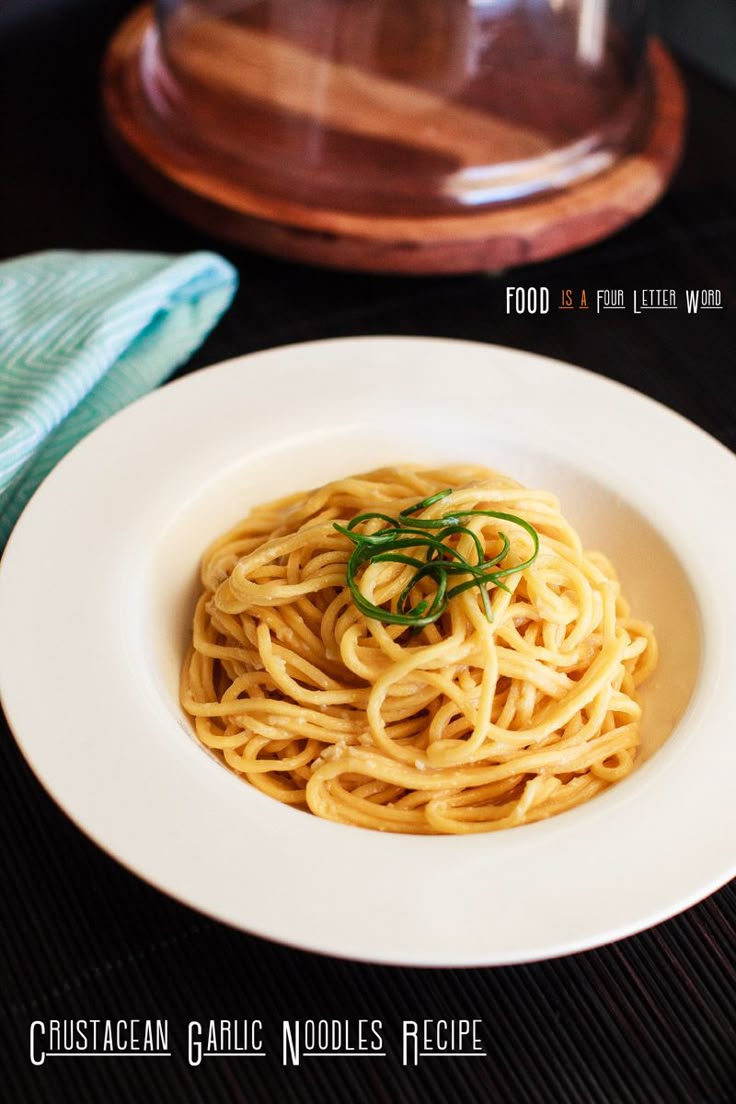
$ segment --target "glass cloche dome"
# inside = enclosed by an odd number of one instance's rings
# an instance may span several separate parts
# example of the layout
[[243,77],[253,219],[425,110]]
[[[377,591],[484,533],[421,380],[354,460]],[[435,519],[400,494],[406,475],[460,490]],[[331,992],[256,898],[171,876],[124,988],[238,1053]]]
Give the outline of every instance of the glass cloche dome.
[[154,24],[141,52],[140,82],[148,107],[162,134],[191,160],[219,177],[275,198],[342,211],[395,216],[479,211],[574,184],[611,166],[636,142],[647,120],[650,91],[645,58],[645,0],[170,0],[158,0]]

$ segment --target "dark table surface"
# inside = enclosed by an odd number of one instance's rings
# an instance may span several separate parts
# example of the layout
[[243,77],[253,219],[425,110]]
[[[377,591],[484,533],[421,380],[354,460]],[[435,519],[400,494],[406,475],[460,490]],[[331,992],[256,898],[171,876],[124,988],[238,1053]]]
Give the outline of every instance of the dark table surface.
[[[1,1098],[10,1102],[225,1101],[419,1101],[486,1100],[494,1102],[716,1102],[736,1099],[736,896],[733,883],[685,913],[633,938],[576,956],[521,967],[434,971],[357,965],[287,949],[229,929],[174,902],[125,871],[78,832],[39,788],[5,727],[0,735],[0,874]],[[687,70],[692,128],[684,164],[667,198],[647,217],[604,244],[512,276],[511,283],[549,285],[554,300],[562,289],[714,287],[723,293],[724,311],[602,315],[552,312],[544,318],[506,316],[504,302],[508,277],[393,279],[311,270],[222,246],[241,273],[241,288],[233,307],[186,370],[263,347],[321,337],[367,333],[442,335],[502,343],[579,363],[657,398],[736,449],[736,388],[734,380],[734,304],[736,300],[736,98],[696,71]],[[129,183],[108,157],[98,117],[97,68],[104,42],[128,3],[50,0],[37,15],[14,6],[14,24],[0,29],[0,255],[7,257],[52,247],[145,249],[180,252],[215,244],[156,208]],[[382,1018],[389,1034],[402,1018],[480,1017],[488,1058],[427,1063],[416,1070],[402,1068],[396,1045],[383,1062],[336,1060],[282,1068],[279,1041],[282,1019],[357,1018]],[[36,1069],[28,1059],[28,1032],[32,1019],[168,1018],[174,1043],[173,1057],[154,1062],[120,1059],[56,1060]],[[194,1069],[186,1063],[186,1023],[210,1018],[263,1019],[271,1055],[266,1061],[213,1059]]]

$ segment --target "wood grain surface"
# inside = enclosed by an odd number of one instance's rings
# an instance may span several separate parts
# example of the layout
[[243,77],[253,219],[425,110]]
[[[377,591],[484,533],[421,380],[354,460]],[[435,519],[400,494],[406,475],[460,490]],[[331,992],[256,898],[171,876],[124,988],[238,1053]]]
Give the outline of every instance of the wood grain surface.
[[[649,209],[663,195],[682,151],[686,107],[683,88],[675,66],[661,43],[651,42],[649,53],[653,103],[651,123],[640,146],[607,171],[543,197],[462,214],[404,216],[363,213],[313,205],[258,190],[201,157],[173,129],[168,131],[151,111],[141,80],[141,55],[154,48],[150,9],[144,7],[133,14],[113,38],[106,59],[103,83],[104,102],[114,151],[133,177],[168,209],[216,236],[294,260],[364,271],[406,273],[497,271],[577,250],[613,233]],[[366,89],[390,100],[408,96],[438,104],[438,122],[431,152],[445,152],[452,147],[460,161],[477,159],[489,145],[482,126],[489,127],[503,150],[510,148],[511,130],[502,120],[489,120],[477,110],[457,105],[441,107],[438,97],[373,77],[357,82],[355,70],[341,65],[335,75],[344,92],[335,103],[350,103],[352,128],[375,136],[378,125]],[[256,96],[277,95],[291,108],[294,91],[273,92],[255,67],[234,75],[225,65],[216,80]],[[213,37],[223,33],[221,25],[208,25],[194,52],[193,69],[201,80],[212,71]],[[276,47],[279,63],[288,66],[317,64],[289,44]],[[396,138],[401,114],[381,116],[381,138]],[[521,144],[538,153],[543,144],[543,137],[523,130]],[[264,47],[261,32],[237,30],[251,48]]]

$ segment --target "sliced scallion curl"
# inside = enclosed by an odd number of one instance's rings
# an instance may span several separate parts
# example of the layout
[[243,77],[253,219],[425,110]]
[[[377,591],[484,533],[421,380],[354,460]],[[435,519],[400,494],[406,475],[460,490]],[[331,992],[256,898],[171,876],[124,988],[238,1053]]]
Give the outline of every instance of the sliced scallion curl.
[[[452,494],[452,488],[447,488],[400,512],[398,518],[378,511],[370,511],[357,515],[345,526],[335,522],[333,527],[354,544],[347,566],[347,582],[354,604],[366,617],[388,624],[397,624],[418,630],[437,621],[443,615],[452,599],[474,587],[478,589],[486,618],[492,621],[492,612],[488,592],[491,587],[510,590],[501,580],[523,571],[534,563],[539,553],[539,535],[532,525],[517,515],[492,510],[469,510],[451,511],[438,518],[416,518],[417,514]],[[483,546],[478,534],[462,523],[462,518],[485,517],[518,525],[532,537],[533,553],[526,561],[505,568],[500,566],[510,550],[510,538],[499,530],[497,534],[502,544],[501,552],[485,561]],[[414,573],[400,594],[393,610],[388,610],[369,601],[360,590],[356,574],[369,563],[395,563],[414,568]],[[471,538],[477,558],[474,564],[446,541],[454,536]],[[434,583],[435,591],[411,606],[412,591],[425,577]],[[370,533],[357,532],[357,526],[371,521],[382,521],[385,527]],[[449,578],[456,575],[471,576],[450,587]],[[426,550],[424,558],[419,554],[422,549]]]

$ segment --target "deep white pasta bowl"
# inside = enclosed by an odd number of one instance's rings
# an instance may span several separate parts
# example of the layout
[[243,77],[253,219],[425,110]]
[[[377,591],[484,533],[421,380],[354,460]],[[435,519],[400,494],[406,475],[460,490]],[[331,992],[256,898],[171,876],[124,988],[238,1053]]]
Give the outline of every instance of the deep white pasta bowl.
[[[736,580],[728,568],[736,541],[736,458],[695,426],[632,390],[567,365],[495,346],[434,339],[390,337],[335,340],[280,348],[233,360],[166,386],[130,407],[82,441],[48,477],[23,514],[0,565],[0,692],[14,734],[41,783],[82,830],[129,869],[185,903],[249,932],[311,950],[375,962],[443,966],[513,963],[569,953],[625,936],[672,915],[719,887],[736,872],[736,805],[731,797],[736,760]],[[661,650],[659,669],[644,689],[643,751],[632,775],[586,805],[539,824],[468,837],[410,837],[333,824],[277,803],[228,771],[198,744],[178,703],[178,677],[190,627],[200,554],[209,541],[259,502],[385,463],[477,462],[554,492],[586,543],[612,558],[635,614],[654,623]]]

